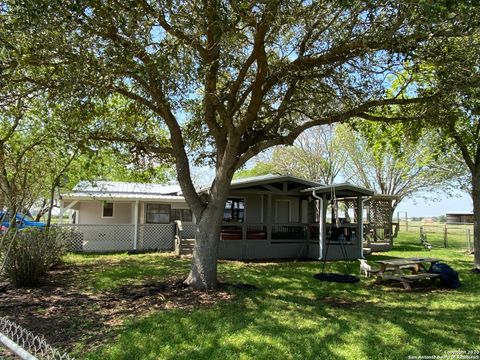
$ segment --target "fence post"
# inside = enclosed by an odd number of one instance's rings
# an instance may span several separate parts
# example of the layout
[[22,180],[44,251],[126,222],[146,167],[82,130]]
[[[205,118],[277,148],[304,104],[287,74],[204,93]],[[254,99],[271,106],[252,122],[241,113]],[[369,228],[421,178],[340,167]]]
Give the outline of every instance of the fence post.
[[447,248],[448,248],[448,233],[447,226],[445,223],[444,230],[444,247]]
[[408,232],[408,219],[407,212],[405,212],[405,216],[406,226],[406,232]]
[[472,250],[471,242],[470,237],[470,230],[468,227],[466,230],[466,236],[468,243],[469,252],[473,251]]
[[424,237],[423,230],[423,226],[420,226],[419,229],[420,235],[419,233],[420,237],[419,235],[420,241],[420,243],[423,244],[424,239],[423,235]]

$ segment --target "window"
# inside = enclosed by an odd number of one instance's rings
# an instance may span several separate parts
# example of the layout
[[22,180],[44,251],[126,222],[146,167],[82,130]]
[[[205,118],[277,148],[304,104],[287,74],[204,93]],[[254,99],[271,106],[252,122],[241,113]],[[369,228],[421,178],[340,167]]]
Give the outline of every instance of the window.
[[146,219],[146,223],[153,224],[170,223],[170,205],[166,204],[147,204]]
[[245,219],[245,199],[227,199],[226,205],[225,205],[223,221],[228,222],[234,222],[243,223]]
[[192,222],[193,219],[192,212],[190,209],[172,209],[171,212],[171,221],[180,220],[184,222]]
[[113,217],[114,213],[114,204],[111,202],[103,202],[102,218],[103,217]]

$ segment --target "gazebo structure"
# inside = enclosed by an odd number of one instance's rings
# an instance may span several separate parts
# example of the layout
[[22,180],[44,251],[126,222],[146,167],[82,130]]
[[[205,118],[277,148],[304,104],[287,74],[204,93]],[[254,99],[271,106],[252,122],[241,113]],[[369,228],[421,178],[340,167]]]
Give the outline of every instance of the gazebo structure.
[[318,212],[317,220],[319,224],[318,242],[309,241],[309,257],[312,258],[335,260],[363,258],[364,218],[363,210],[365,201],[375,193],[368,189],[352,185],[347,183],[338,184],[314,187],[302,191],[306,193],[310,193],[313,198],[318,200]]
[[398,196],[391,195],[375,194],[365,201],[364,206],[366,211],[365,228],[365,247],[371,249],[371,251],[387,251],[392,249],[393,245],[393,239],[397,237],[399,224],[392,221],[393,213],[393,208],[392,203],[398,199]]

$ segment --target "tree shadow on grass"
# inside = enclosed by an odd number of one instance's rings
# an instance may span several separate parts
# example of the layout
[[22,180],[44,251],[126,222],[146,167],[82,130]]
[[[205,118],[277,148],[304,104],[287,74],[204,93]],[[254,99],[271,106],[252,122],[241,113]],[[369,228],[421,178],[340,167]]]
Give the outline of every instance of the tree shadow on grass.
[[415,302],[415,296],[408,294],[409,301],[392,303],[384,302],[353,300],[346,296],[345,289],[338,289],[333,293],[322,289],[313,297],[299,293],[272,293],[267,290],[245,293],[234,302],[221,304],[209,309],[200,309],[187,312],[175,311],[152,315],[127,324],[115,345],[90,355],[88,359],[228,359],[246,358],[265,359],[279,358],[304,359],[375,359],[379,358],[404,359],[411,355],[436,354],[450,350],[472,348],[468,341],[477,337],[476,312],[480,307],[473,301],[462,305],[471,309],[439,307],[433,298],[424,297]]

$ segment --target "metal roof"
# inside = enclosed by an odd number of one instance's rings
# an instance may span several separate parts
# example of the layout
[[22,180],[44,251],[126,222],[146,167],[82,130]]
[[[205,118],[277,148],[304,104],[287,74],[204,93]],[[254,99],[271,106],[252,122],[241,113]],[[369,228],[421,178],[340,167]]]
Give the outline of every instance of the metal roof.
[[231,183],[230,189],[234,189],[265,184],[270,183],[283,182],[288,181],[302,184],[309,187],[322,185],[319,182],[310,181],[300,178],[288,175],[276,175],[268,174],[270,175],[265,175],[245,178],[233,180]]
[[82,181],[73,188],[73,192],[104,193],[119,193],[142,194],[154,194],[161,195],[172,194],[178,195],[180,192],[180,186],[176,185],[171,185],[148,183],[120,182],[108,181]]
[[372,199],[377,200],[396,200],[400,199],[400,196],[394,195],[383,194],[379,194],[375,193],[372,197]]
[[[263,175],[232,180],[230,186],[230,190],[239,189],[267,184],[269,184],[288,181],[302,184],[309,187],[321,185],[318,182],[310,181],[300,178],[288,175],[277,175],[269,174],[267,175]],[[207,193],[211,188],[203,188],[199,190],[199,193]]]
[[314,187],[308,188],[300,191],[304,193],[310,192],[311,194],[314,190],[316,194],[331,194],[335,193],[336,196],[353,196],[357,195],[372,196],[374,193],[374,191],[363,187],[359,187],[348,183],[343,183],[339,184],[325,185]]
[[170,200],[175,201],[184,200],[183,196],[180,196],[181,190],[178,185],[172,185],[145,183],[119,182],[107,181],[82,181],[75,186],[72,192],[61,195],[62,199],[124,199],[133,200],[137,199],[146,200],[150,199],[155,200]]

